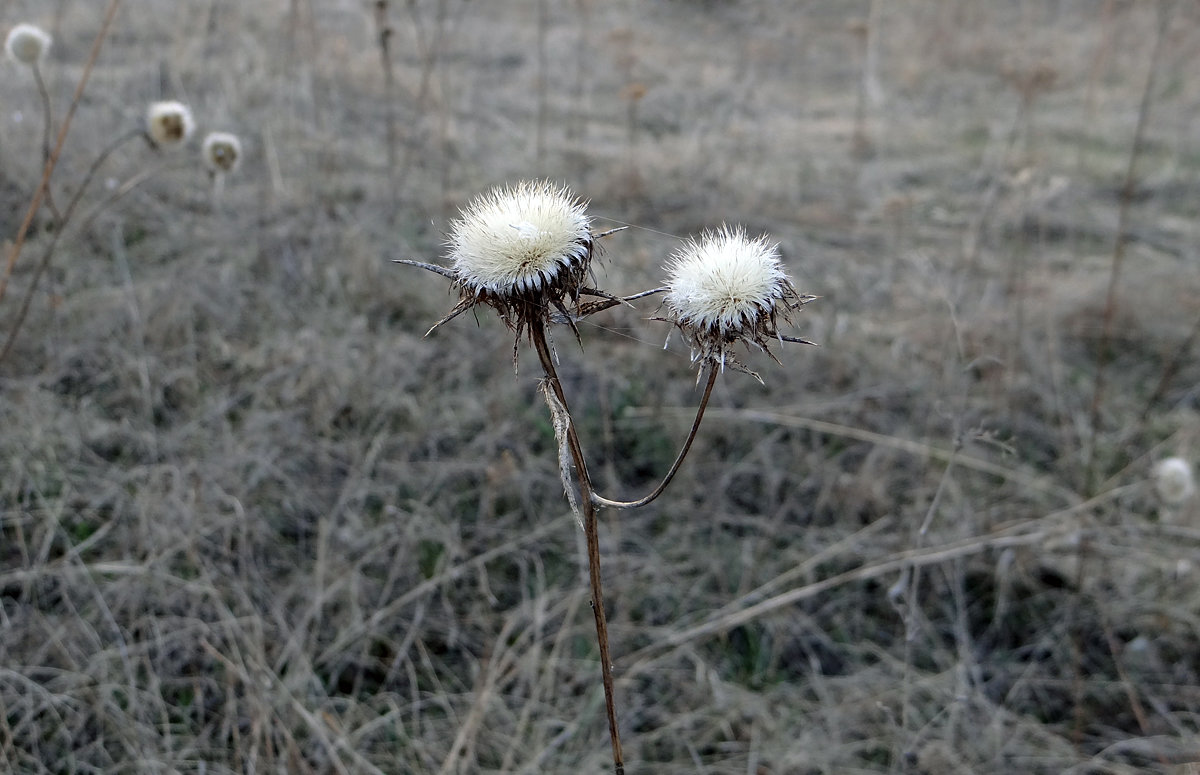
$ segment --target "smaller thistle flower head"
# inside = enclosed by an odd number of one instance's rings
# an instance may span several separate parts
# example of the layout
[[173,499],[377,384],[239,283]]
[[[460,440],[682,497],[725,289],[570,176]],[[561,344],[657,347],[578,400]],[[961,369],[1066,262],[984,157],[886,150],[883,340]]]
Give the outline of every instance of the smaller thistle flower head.
[[236,135],[225,132],[211,132],[205,138],[202,145],[202,154],[205,165],[214,173],[230,173],[236,170],[240,164],[242,154],[240,141]]
[[1159,461],[1153,468],[1153,481],[1159,496],[1165,503],[1176,505],[1183,503],[1194,495],[1196,491],[1196,487],[1191,464],[1185,459],[1178,457],[1170,457]]
[[779,318],[790,323],[790,313],[815,297],[798,294],[784,271],[777,245],[763,236],[752,240],[741,227],[731,228],[726,226],[689,240],[673,254],[667,265],[668,277],[663,303],[667,309],[667,319],[676,325],[692,348],[692,359],[703,367],[724,367],[727,362],[757,377],[739,364],[729,353],[730,346],[739,341],[757,346],[774,358],[768,347],[769,340],[806,341],[780,335],[777,328]]
[[580,291],[590,271],[594,242],[585,203],[568,190],[549,181],[523,181],[512,187],[499,187],[475,198],[462,209],[461,217],[453,222],[447,241],[450,275],[461,296],[459,304],[445,320],[477,304],[491,305],[518,334],[535,318],[548,319],[553,307],[567,316],[563,300],[567,299],[577,305]]
[[147,132],[156,145],[167,148],[178,147],[189,139],[194,130],[194,121],[190,109],[185,105],[176,101],[159,101],[151,104],[147,112]]
[[51,44],[51,37],[42,29],[34,25],[22,23],[15,26],[11,29],[6,39],[5,47],[7,55],[17,63],[29,66],[33,66],[43,59]]

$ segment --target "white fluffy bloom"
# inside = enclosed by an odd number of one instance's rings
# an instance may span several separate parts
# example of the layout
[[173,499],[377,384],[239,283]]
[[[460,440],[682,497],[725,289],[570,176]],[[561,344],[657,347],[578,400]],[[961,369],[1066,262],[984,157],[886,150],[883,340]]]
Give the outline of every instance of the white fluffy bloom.
[[161,147],[177,147],[189,139],[194,129],[194,121],[190,109],[185,105],[176,101],[159,101],[151,104],[147,112],[147,131],[155,143]]
[[1163,501],[1170,504],[1180,504],[1194,495],[1196,491],[1196,487],[1191,464],[1185,459],[1178,457],[1170,457],[1160,461],[1153,467],[1153,477],[1156,490]]
[[51,44],[51,37],[42,29],[34,25],[21,23],[13,27],[6,38],[5,48],[8,56],[16,62],[26,65],[32,65],[40,61],[45,55]]
[[565,278],[576,278],[587,269],[592,250],[592,237],[584,203],[566,189],[545,181],[524,181],[511,188],[497,188],[472,200],[463,210],[461,219],[454,221],[448,240],[449,254],[458,283],[469,293],[477,296],[485,293],[500,297],[562,286]]
[[667,319],[676,325],[692,348],[692,359],[704,367],[724,367],[729,361],[738,369],[759,378],[729,355],[729,346],[739,341],[759,347],[770,355],[769,344],[771,340],[806,342],[802,339],[780,335],[777,328],[779,318],[790,323],[790,313],[815,297],[799,295],[785,274],[776,243],[770,242],[765,236],[751,239],[741,227],[731,228],[726,226],[689,240],[673,254],[667,265],[668,278],[663,302],[668,311]]
[[236,135],[225,132],[211,132],[205,138],[202,145],[202,153],[204,162],[211,171],[217,173],[231,173],[239,166],[242,154],[240,140]]
[[763,237],[749,240],[743,228],[724,228],[703,233],[699,239],[691,239],[673,255],[667,267],[669,276],[664,301],[679,324],[721,334],[737,334],[751,329],[764,314],[769,314],[784,297],[789,286],[776,246]]

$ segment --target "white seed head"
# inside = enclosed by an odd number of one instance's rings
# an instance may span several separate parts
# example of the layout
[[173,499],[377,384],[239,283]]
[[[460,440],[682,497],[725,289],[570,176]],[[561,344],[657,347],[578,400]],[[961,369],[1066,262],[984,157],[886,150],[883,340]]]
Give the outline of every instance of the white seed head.
[[1166,503],[1175,505],[1185,502],[1197,492],[1191,464],[1185,459],[1178,457],[1171,457],[1159,461],[1153,468],[1153,478],[1156,489],[1161,499]]
[[736,334],[753,329],[762,316],[769,314],[785,296],[790,285],[784,272],[777,248],[764,237],[749,240],[743,228],[723,227],[719,230],[705,232],[697,239],[690,239],[674,253],[668,264],[668,282],[664,302],[679,324],[719,334]]
[[461,219],[454,221],[448,240],[449,256],[458,282],[467,294],[485,294],[502,298],[552,287],[561,287],[562,279],[586,273],[592,252],[590,220],[585,213],[586,203],[573,196],[568,189],[546,181],[524,181],[511,188],[497,188],[472,200],[463,210]]
[[194,121],[190,109],[185,105],[176,101],[159,101],[151,104],[147,112],[147,131],[156,144],[165,148],[178,147],[189,139],[194,130]]
[[42,29],[34,25],[21,23],[13,27],[7,36],[5,46],[7,55],[14,61],[24,65],[33,65],[41,60],[45,55],[51,44],[51,37]]
[[729,353],[730,346],[737,342],[754,345],[770,354],[770,340],[806,341],[781,335],[776,328],[779,318],[789,323],[791,312],[813,298],[799,295],[785,274],[776,245],[763,236],[752,240],[741,227],[732,228],[726,226],[689,240],[673,254],[667,265],[668,277],[663,302],[668,311],[667,319],[676,325],[692,349],[692,360],[704,367],[723,367],[730,361],[736,368],[758,378],[756,374],[738,363]]
[[202,152],[204,163],[213,173],[230,173],[236,170],[241,161],[242,152],[240,141],[236,135],[225,132],[211,132],[205,138],[202,145]]

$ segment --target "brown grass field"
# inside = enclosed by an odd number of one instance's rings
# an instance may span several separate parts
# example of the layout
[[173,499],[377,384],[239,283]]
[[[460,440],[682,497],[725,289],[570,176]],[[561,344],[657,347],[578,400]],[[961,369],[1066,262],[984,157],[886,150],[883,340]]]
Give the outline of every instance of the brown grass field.
[[[1167,504],[1150,479],[1159,459],[1200,459],[1200,5],[1182,0],[824,1],[754,0],[123,0],[80,99],[43,203],[15,254],[21,224],[42,178],[43,112],[31,68],[0,61],[0,240],[14,261],[0,305],[0,448],[0,771],[16,773],[556,773],[613,772],[581,538],[561,489],[553,427],[537,388],[537,358],[524,347],[514,375],[511,334],[493,314],[465,315],[424,336],[455,301],[444,279],[391,259],[443,260],[445,232],[465,201],[494,185],[547,177],[589,199],[595,228],[633,227],[604,239],[595,282],[618,294],[656,287],[679,239],[727,222],[773,236],[799,291],[818,295],[787,332],[817,341],[744,356],[766,385],[732,369],[721,376],[693,452],[665,496],[639,512],[601,512],[603,565],[621,731],[630,775],[780,775],[1200,772],[1200,498]],[[687,352],[649,301],[589,317],[579,347],[564,328],[556,338],[561,372],[598,487],[612,497],[636,497],[655,485],[686,435],[698,394]],[[42,73],[59,131],[110,0],[0,0],[0,33],[30,21],[54,35]],[[183,150],[155,150],[139,139],[119,146],[82,189],[92,162],[161,98],[188,103],[199,130]],[[200,164],[200,138],[211,129],[238,133],[245,163],[217,184]]]

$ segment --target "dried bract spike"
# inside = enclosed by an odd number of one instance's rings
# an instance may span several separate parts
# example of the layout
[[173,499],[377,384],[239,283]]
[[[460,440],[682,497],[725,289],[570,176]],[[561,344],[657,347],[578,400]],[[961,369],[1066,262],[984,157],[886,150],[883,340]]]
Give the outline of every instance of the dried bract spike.
[[1194,495],[1196,491],[1196,487],[1191,464],[1185,459],[1178,457],[1170,457],[1160,461],[1153,467],[1153,476],[1155,487],[1160,497],[1165,503],[1176,505],[1183,503]]
[[236,170],[240,163],[242,154],[240,141],[236,135],[225,132],[211,132],[205,137],[202,147],[202,154],[205,165],[214,173],[230,173]]
[[7,55],[14,61],[21,64],[31,66],[43,59],[51,44],[51,37],[42,29],[34,25],[22,23],[14,26],[7,36],[5,46]]
[[460,303],[447,319],[479,303],[496,308],[506,323],[520,334],[534,317],[548,320],[553,309],[564,310],[565,299],[577,305],[579,293],[589,273],[595,245],[584,203],[567,189],[546,181],[524,181],[511,188],[497,188],[472,200],[453,224],[447,241],[454,286],[460,290]]
[[786,276],[776,246],[765,237],[750,239],[743,228],[723,227],[719,230],[703,232],[699,238],[689,240],[673,254],[668,264],[667,291],[664,298],[669,320],[677,326],[692,349],[692,359],[704,367],[724,367],[727,362],[744,371],[729,352],[730,346],[739,341],[756,345],[771,355],[768,345],[771,339],[801,341],[780,335],[777,328],[779,318],[790,323],[790,313],[814,297],[799,295]]
[[147,113],[147,132],[154,143],[161,147],[178,147],[189,139],[194,129],[194,121],[190,109],[185,105],[176,101],[162,101],[151,104]]

